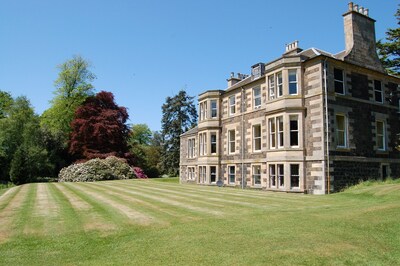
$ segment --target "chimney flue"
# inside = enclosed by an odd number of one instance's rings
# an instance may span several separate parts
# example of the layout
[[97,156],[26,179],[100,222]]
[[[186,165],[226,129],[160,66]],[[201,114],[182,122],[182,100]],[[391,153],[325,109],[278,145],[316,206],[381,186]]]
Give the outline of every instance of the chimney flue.
[[348,6],[348,10],[351,11],[353,11],[353,2],[349,2]]
[[345,52],[343,59],[346,61],[372,69],[380,72],[384,72],[384,68],[383,68],[376,51],[375,25],[375,21],[368,16],[369,10],[363,6],[350,2],[348,6],[349,10],[344,14],[345,46]]

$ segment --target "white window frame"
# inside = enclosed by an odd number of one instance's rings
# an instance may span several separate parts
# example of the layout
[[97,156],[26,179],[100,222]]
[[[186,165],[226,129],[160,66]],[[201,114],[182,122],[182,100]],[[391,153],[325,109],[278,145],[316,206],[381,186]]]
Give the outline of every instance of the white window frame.
[[[343,69],[336,68],[335,67],[333,71],[334,81],[334,91],[336,94],[343,95],[345,94],[345,82],[344,84],[345,77],[345,73]],[[335,74],[335,70],[340,71],[341,71],[342,75],[342,79],[340,80],[341,79],[336,79]],[[341,85],[342,92],[340,92],[336,91],[336,84],[338,84],[339,82],[342,86]]]
[[269,126],[269,149],[276,149],[277,144],[276,141],[276,131],[277,131],[276,127],[275,118],[269,118],[268,122]]
[[[376,120],[376,146],[378,151],[385,151],[386,149],[386,129],[385,122],[382,120]],[[382,125],[381,130],[382,128],[382,132],[378,132],[378,124],[380,124]],[[381,139],[382,146],[379,145],[378,139]]]
[[[337,144],[337,148],[347,148],[348,146],[348,125],[347,116],[343,114],[336,114],[335,118],[336,126],[336,132]],[[344,123],[343,127],[345,128],[339,130],[338,117],[343,117],[343,123]],[[339,134],[343,134],[344,145],[339,145]]]
[[195,167],[189,167],[187,168],[188,174],[187,176],[188,180],[194,180],[195,178]]
[[[233,154],[236,153],[236,131],[234,130],[228,130],[228,152],[229,154]],[[232,133],[233,131],[233,135]],[[233,148],[233,150],[231,149]],[[232,146],[233,144],[233,147]]]
[[[298,84],[298,78],[297,69],[290,69],[292,70],[288,70],[288,91],[289,95],[298,95],[299,91]],[[291,84],[295,84],[296,91],[294,92],[296,93],[291,93],[290,89],[291,85]],[[294,73],[295,79],[296,80],[292,81],[290,79],[292,73]]]
[[203,156],[208,154],[207,147],[207,133],[205,132],[203,133],[199,133],[199,155],[202,156]]
[[275,82],[275,78],[273,74],[269,76],[268,77],[268,92],[269,96],[268,98],[269,100],[273,100],[276,99]]
[[[236,167],[233,165],[229,165],[228,168],[228,183],[231,184],[235,184],[236,182]],[[233,177],[233,182],[231,182],[231,177]],[[232,170],[233,168],[233,172]]]
[[[211,132],[210,135],[210,150],[211,154],[215,154],[214,155],[218,153],[218,139],[217,132]],[[215,145],[215,152],[213,152],[213,145]],[[215,136],[215,141],[213,141],[213,136]]]
[[[382,81],[378,80],[374,80],[374,98],[375,102],[382,103],[383,103],[383,94],[384,96],[383,89],[383,85]],[[380,94],[380,99],[377,99],[377,94]],[[379,83],[379,86],[376,84]]]
[[[261,124],[257,124],[252,126],[253,140],[253,152],[258,152],[262,150],[262,131]],[[259,135],[256,135],[256,129],[259,128]],[[256,147],[259,146],[259,148]],[[259,143],[258,145],[256,144]]]
[[[257,164],[258,165],[252,165],[252,178],[253,186],[261,186],[262,182],[261,177],[262,177],[261,170],[261,165]],[[256,181],[256,180],[258,180],[257,184]]]
[[[299,147],[299,116],[297,115],[290,115],[289,118],[289,143],[291,147],[295,148]],[[297,143],[297,145],[292,145],[292,142],[293,138],[292,138],[294,134],[296,135]],[[292,121],[296,121],[297,125],[297,129],[292,128]]]
[[199,183],[201,184],[205,184],[207,181],[207,167],[205,166],[199,166]]
[[277,184],[279,188],[284,188],[285,184],[285,175],[284,171],[285,165],[283,164],[277,164]]
[[[290,164],[290,185],[291,189],[299,189],[300,187],[300,165],[298,164]],[[292,183],[294,182],[292,182],[294,178],[298,178],[297,179],[298,186],[293,186]],[[297,168],[297,174],[295,173],[293,173],[293,168],[291,168],[296,166]]]
[[278,72],[276,75],[276,89],[277,87],[276,91],[277,95],[278,98],[283,96],[283,76],[282,72]]
[[[218,117],[218,105],[217,100],[211,100],[210,102],[211,114],[211,118],[214,119]],[[212,105],[215,104],[215,106]]]
[[[256,109],[260,108],[262,104],[262,95],[261,88],[262,87],[258,86],[254,88],[253,89],[253,108]],[[256,91],[258,91],[258,94],[256,94]],[[259,102],[259,103],[256,102],[260,101]]]
[[278,116],[280,117],[276,117],[276,121],[277,137],[277,142],[278,148],[283,148],[284,146],[284,140],[285,136],[284,131],[284,125],[283,116]]
[[187,144],[188,142],[188,154],[187,158],[196,158],[196,154],[195,150],[196,144],[195,138],[189,138]]
[[231,116],[235,114],[236,112],[236,100],[235,95],[233,95],[228,98],[229,111],[229,115]]
[[269,187],[272,188],[276,188],[277,186],[277,180],[276,176],[277,178],[276,171],[276,165],[274,164],[270,164],[268,165],[269,171]]
[[[211,184],[215,184],[217,181],[217,166],[212,165],[214,166],[209,166],[210,169],[209,178]],[[212,181],[213,178],[212,178],[214,175],[214,180],[216,181]],[[213,167],[215,171],[212,171]]]

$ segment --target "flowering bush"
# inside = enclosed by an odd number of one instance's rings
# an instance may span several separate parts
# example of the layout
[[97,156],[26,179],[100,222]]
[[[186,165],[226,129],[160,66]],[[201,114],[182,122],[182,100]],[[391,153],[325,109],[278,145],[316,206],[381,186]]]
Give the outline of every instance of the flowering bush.
[[136,177],[137,178],[141,179],[145,179],[149,178],[147,176],[141,168],[137,167],[133,167],[133,171]]
[[87,182],[104,180],[127,179],[132,179],[137,177],[137,176],[131,167],[122,159],[112,156],[105,159],[93,159],[88,161],[84,163],[73,164],[69,166],[64,168],[60,170],[58,181],[61,182]]

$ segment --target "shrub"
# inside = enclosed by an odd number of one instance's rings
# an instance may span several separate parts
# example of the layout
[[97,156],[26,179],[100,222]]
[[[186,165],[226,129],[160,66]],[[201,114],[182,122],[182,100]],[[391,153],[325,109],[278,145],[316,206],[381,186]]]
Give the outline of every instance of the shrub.
[[58,182],[86,182],[106,180],[125,179],[131,179],[136,177],[136,176],[132,168],[122,159],[112,156],[105,159],[100,159],[96,158],[83,163],[74,164],[62,169],[59,174]]
[[136,177],[140,179],[145,179],[149,178],[147,176],[141,168],[137,167],[133,167],[133,170]]

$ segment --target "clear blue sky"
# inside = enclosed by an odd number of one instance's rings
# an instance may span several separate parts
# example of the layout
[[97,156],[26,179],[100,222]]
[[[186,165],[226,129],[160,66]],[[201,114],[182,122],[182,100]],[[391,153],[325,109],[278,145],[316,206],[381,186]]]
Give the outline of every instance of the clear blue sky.
[[[344,50],[343,14],[347,9],[347,0],[324,1],[320,0],[296,0],[274,1],[267,0],[235,1],[201,0],[140,1],[116,0],[110,1],[94,0],[22,0],[14,1],[0,0],[0,90],[9,91],[14,97],[26,95],[39,115],[49,107],[55,89],[53,83],[58,73],[56,66],[76,55],[81,55],[93,64],[92,70],[97,76],[94,85],[97,91],[106,90],[114,93],[117,104],[129,108],[130,124],[145,123],[153,130],[161,129],[161,107],[167,96],[173,96],[181,89],[185,89],[189,95],[196,96],[205,90],[226,88],[226,80],[231,72],[249,73],[250,66],[258,62],[267,62],[280,56],[284,51],[286,43],[299,39],[299,46],[304,49],[314,47],[334,53]],[[370,16],[376,20],[376,39],[382,39],[387,28],[398,27],[394,16],[399,2],[391,0],[363,0],[354,2],[370,9]]]

